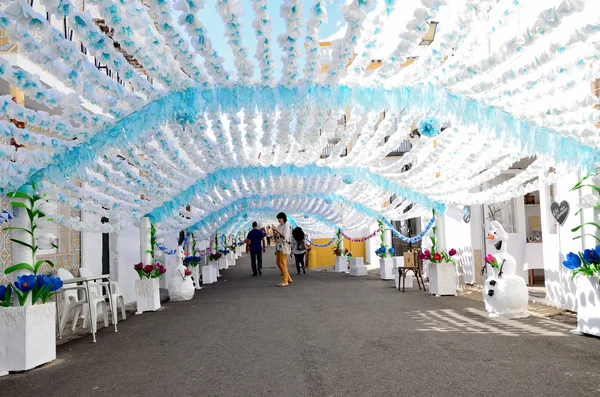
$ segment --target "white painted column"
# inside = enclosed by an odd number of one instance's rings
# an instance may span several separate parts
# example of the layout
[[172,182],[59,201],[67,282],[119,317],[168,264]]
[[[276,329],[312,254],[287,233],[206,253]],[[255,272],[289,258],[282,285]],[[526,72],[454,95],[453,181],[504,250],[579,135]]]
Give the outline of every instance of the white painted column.
[[145,265],[150,264],[152,260],[152,256],[147,251],[152,249],[151,244],[151,223],[148,217],[143,217],[140,221],[140,246],[141,260]]
[[[11,258],[12,264],[26,263],[32,266],[34,265],[33,253],[32,249],[23,245],[11,241]],[[17,207],[13,207],[14,217],[10,222],[12,227],[18,227],[30,230],[31,226],[27,211],[25,208]],[[19,240],[34,246],[35,244],[30,234],[24,231],[16,230],[10,230],[10,238],[13,239]],[[32,273],[26,270],[19,270],[8,275],[12,282],[16,281],[17,276]],[[11,203],[14,202],[22,203],[28,206],[30,205],[29,199],[19,198],[10,198]]]
[[[365,264],[367,263],[374,268],[375,267],[379,268],[379,263],[378,258],[375,254],[375,250],[379,247],[379,241],[378,235],[372,238],[365,241]],[[372,233],[377,229],[377,223],[366,228],[366,235],[370,235]]]
[[[98,275],[102,274],[102,263],[103,241],[102,233],[83,231],[81,234],[81,267],[90,270],[94,275]],[[86,212],[82,212],[81,218],[83,223],[101,223],[101,216]]]
[[389,247],[391,248],[392,246],[392,233],[388,226],[383,226],[387,228],[386,229],[384,232],[384,244]]

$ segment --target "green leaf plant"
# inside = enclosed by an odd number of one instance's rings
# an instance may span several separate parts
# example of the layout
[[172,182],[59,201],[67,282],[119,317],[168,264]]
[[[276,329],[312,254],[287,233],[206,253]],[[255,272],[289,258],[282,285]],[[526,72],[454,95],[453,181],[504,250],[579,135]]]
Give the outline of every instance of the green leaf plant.
[[[45,217],[44,213],[38,209],[38,202],[47,196],[36,193],[36,186],[33,182],[29,185],[31,194],[21,191],[7,193],[8,199],[22,199],[26,202],[16,201],[11,201],[11,207],[25,209],[29,222],[29,227],[24,227],[8,226],[3,230],[25,232],[28,238],[26,242],[11,236],[10,241],[30,249],[31,251],[31,264],[26,262],[18,263],[8,267],[3,271],[7,275],[21,270],[30,272],[35,277],[31,280],[22,279],[16,284],[20,284],[22,291],[10,285],[1,290],[4,296],[0,296],[0,306],[7,307],[10,303],[10,294],[14,291],[21,305],[25,303],[29,294],[32,293],[32,301],[34,304],[41,299],[45,304],[55,290],[59,288],[55,281],[54,277],[46,278],[43,276],[37,277],[42,265],[47,264],[51,267],[55,266],[53,262],[47,259],[36,260],[36,255],[39,249],[38,245],[36,244],[35,231],[37,227],[36,220]],[[28,287],[23,287],[27,281],[30,281]]]
[[35,240],[35,231],[37,227],[35,221],[40,218],[45,217],[44,213],[38,209],[36,203],[46,197],[46,194],[40,196],[35,192],[36,188],[35,184],[31,183],[33,194],[28,194],[24,192],[10,192],[7,196],[11,199],[17,198],[26,199],[27,203],[16,201],[11,201],[11,206],[18,208],[24,208],[27,212],[29,220],[29,228],[17,227],[5,227],[4,230],[13,231],[22,231],[29,234],[30,242],[22,241],[15,238],[9,239],[14,243],[19,244],[31,249],[33,267],[27,263],[20,263],[9,267],[5,269],[5,274],[10,274],[18,270],[29,270],[36,276],[42,264],[46,263],[54,268],[53,262],[47,259],[43,259],[36,261],[36,254],[39,249]]

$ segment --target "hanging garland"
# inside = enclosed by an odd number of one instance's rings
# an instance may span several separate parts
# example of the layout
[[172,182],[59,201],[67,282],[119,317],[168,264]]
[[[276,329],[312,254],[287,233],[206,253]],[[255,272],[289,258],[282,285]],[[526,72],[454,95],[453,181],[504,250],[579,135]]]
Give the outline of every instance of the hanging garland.
[[435,217],[432,217],[428,224],[423,231],[416,236],[410,238],[403,235],[395,229],[395,228],[387,219],[383,218],[383,220],[385,223],[395,235],[403,241],[409,243],[414,243],[421,240],[434,224],[435,222]]
[[[155,245],[157,247],[164,253],[167,255],[174,255],[177,251],[177,249],[172,249],[170,250],[163,245],[162,243],[156,242]],[[180,247],[184,247],[187,243],[191,234],[189,233],[188,233],[185,238],[181,245],[178,246]]]
[[352,242],[363,242],[372,238],[376,236],[380,231],[378,228],[377,230],[367,236],[358,238],[353,238],[349,236],[342,232],[341,233],[342,236],[348,240]]
[[315,247],[322,248],[323,248],[327,247],[331,245],[336,241],[336,237],[333,237],[328,243],[324,244],[319,244],[315,243],[310,240],[308,240],[310,244],[311,245]]

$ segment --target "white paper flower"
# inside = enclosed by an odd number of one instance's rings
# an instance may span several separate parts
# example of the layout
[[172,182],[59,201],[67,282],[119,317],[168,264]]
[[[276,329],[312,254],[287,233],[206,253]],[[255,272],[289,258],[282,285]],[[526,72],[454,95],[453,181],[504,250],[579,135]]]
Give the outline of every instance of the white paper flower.
[[582,200],[579,204],[581,208],[591,208],[595,206],[599,201],[598,197],[594,194],[587,194],[583,196]]

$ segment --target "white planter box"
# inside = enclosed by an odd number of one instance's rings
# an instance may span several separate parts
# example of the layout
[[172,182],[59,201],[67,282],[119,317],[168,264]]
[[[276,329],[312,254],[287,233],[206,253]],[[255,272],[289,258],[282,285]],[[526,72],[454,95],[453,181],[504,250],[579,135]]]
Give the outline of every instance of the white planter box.
[[220,272],[221,260],[216,261],[210,262],[210,265],[213,269],[213,271],[217,278],[222,276],[221,275]]
[[335,272],[346,273],[348,272],[347,262],[347,258],[345,257],[340,256],[336,256],[334,270]]
[[352,276],[368,276],[367,269],[364,264],[364,261],[362,257],[352,257],[348,260],[350,260],[350,269],[349,274]]
[[224,269],[228,269],[228,265],[229,263],[226,256],[222,256],[218,261],[218,268],[222,270]]
[[600,336],[600,290],[599,277],[588,277],[580,275],[576,278],[577,290],[577,328],[574,332],[576,333]]
[[217,282],[217,276],[218,262],[209,262],[210,264],[206,266],[202,266],[202,284],[206,284],[204,285],[211,284]]
[[136,314],[140,314],[147,311],[156,311],[161,307],[159,285],[159,279],[155,278],[150,279],[142,279],[136,280],[135,285],[137,304],[137,310]]
[[236,262],[235,261],[235,254],[234,252],[230,252],[227,256],[227,265],[228,267],[232,267],[235,266]]
[[0,375],[9,371],[22,371],[31,369],[56,359],[56,307],[54,303],[47,303],[33,306],[0,308]]
[[241,246],[237,246],[235,251],[236,257],[237,258],[241,257],[242,255],[242,251]]
[[380,266],[380,276],[382,280],[390,280],[394,279],[393,270],[393,258],[379,258]]
[[429,262],[429,294],[439,296],[456,296],[456,267],[451,263],[435,263]]

